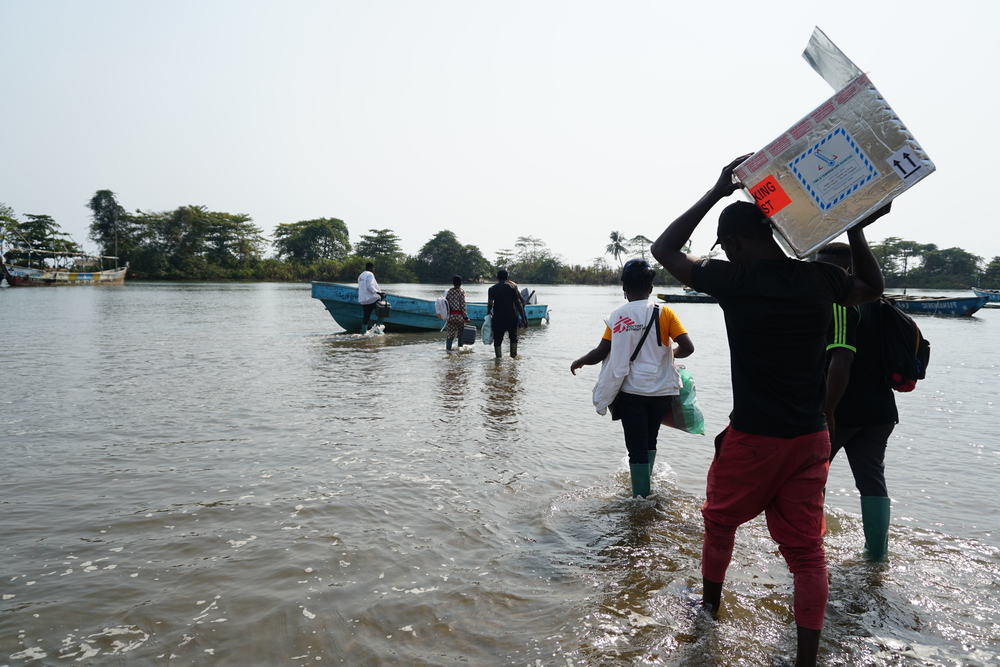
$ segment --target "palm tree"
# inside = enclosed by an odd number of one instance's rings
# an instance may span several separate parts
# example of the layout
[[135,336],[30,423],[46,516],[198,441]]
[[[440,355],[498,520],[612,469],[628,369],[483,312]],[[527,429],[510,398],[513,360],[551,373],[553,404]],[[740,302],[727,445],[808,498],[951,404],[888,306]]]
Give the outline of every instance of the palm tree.
[[610,233],[611,243],[606,246],[606,254],[611,254],[615,260],[619,261],[620,265],[622,265],[621,256],[627,253],[628,248],[627,247],[628,240],[618,231],[614,231]]

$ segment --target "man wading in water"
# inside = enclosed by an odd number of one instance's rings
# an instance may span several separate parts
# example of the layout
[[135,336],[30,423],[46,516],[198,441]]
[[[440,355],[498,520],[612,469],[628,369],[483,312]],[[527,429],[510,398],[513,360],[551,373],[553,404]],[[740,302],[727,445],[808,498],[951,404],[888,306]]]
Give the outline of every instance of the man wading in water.
[[861,229],[883,213],[878,211],[848,232],[855,275],[850,276],[838,266],[819,262],[804,262],[788,257],[774,239],[769,221],[755,204],[740,201],[725,208],[719,218],[717,240],[730,261],[704,260],[686,255],[681,249],[712,206],[739,188],[733,181],[733,169],[750,156],[744,156],[727,165],[713,187],[664,231],[652,246],[652,255],[683,284],[716,297],[724,313],[730,350],[733,403],[729,426],[715,439],[715,455],[708,474],[706,500],[702,509],[705,527],[702,556],[703,606],[715,617],[720,607],[723,582],[732,557],[737,527],[764,512],[769,530],[794,577],[793,607],[797,628],[797,667],[815,666],[828,595],[828,578],[823,545],[824,532],[823,493],[829,467],[830,443],[824,412],[825,396],[826,337],[834,303],[849,306],[878,299],[884,287],[882,274]]
[[526,329],[528,324],[524,306],[524,301],[516,285],[508,281],[508,270],[500,269],[497,273],[497,283],[489,288],[488,295],[487,314],[492,314],[492,325],[496,358],[500,359],[502,355],[501,346],[505,332],[508,336],[510,343],[510,357],[517,357],[517,331],[520,319]]

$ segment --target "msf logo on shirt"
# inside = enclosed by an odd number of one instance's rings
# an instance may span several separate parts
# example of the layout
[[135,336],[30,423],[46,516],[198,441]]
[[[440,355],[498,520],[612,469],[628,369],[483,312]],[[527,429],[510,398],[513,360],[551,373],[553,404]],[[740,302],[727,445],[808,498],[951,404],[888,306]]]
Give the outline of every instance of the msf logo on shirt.
[[627,331],[636,331],[642,329],[642,325],[633,321],[632,319],[626,316],[620,316],[618,321],[613,325],[612,329],[613,333],[618,334]]

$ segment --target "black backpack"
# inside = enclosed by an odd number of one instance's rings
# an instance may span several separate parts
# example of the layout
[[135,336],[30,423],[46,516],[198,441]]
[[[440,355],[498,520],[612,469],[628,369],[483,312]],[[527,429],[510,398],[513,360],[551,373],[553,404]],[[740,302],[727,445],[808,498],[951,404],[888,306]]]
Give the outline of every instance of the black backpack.
[[890,387],[899,392],[908,392],[914,389],[917,381],[925,378],[926,369],[929,362],[930,344],[924,337],[913,319],[896,307],[893,299],[884,296],[879,299],[878,306],[884,367],[886,380]]

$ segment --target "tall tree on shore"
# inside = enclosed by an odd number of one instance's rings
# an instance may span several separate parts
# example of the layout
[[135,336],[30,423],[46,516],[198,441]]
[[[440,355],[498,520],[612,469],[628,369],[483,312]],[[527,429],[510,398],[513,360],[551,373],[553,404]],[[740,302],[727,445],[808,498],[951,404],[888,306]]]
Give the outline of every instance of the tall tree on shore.
[[649,249],[653,242],[653,241],[642,235],[637,235],[629,240],[628,244],[630,248],[638,249],[641,258],[646,261]]
[[419,280],[426,282],[449,283],[453,275],[460,275],[467,281],[473,281],[488,275],[490,271],[490,264],[482,255],[478,247],[473,245],[462,245],[452,231],[445,230],[439,232],[422,247],[416,258],[414,268]]
[[299,263],[311,263],[320,259],[342,259],[350,253],[351,245],[347,227],[343,221],[335,218],[321,218],[293,223],[279,224],[275,229],[273,245],[277,251],[278,257]]
[[536,237],[530,236],[518,237],[515,247],[517,251],[512,265],[507,268],[511,271],[512,278],[516,281],[552,284],[558,281],[561,264],[543,241]]
[[263,230],[254,224],[251,217],[246,214],[210,213],[205,239],[205,255],[212,262],[221,266],[229,266],[244,265],[251,261],[261,259],[267,242],[263,235]]
[[628,240],[620,231],[612,231],[609,237],[611,241],[606,247],[606,254],[611,254],[616,261],[619,261],[620,266],[624,264],[621,259],[622,255],[627,253],[628,247],[627,249]]
[[12,242],[13,238],[8,239],[7,236],[13,237],[15,228],[18,224],[14,210],[6,204],[0,202],[0,246]]
[[[27,262],[30,265],[42,266],[42,260],[46,258],[45,252],[63,252],[78,253],[83,250],[70,239],[68,234],[60,231],[60,227],[50,215],[36,214],[25,214],[20,222],[10,216],[5,216],[4,232],[5,242],[9,247],[7,259]],[[34,251],[44,251],[34,255]]]
[[370,234],[362,235],[354,250],[355,255],[369,259],[382,258],[402,259],[403,255],[399,242],[399,238],[391,229],[370,229]]
[[1000,256],[994,256],[986,267],[982,274],[980,284],[982,288],[989,289],[1000,289]]
[[916,284],[920,284],[929,288],[956,289],[966,289],[976,284],[983,261],[981,257],[972,254],[960,248],[954,247],[948,249],[928,251],[924,254],[921,266],[911,272],[910,279]]
[[515,262],[515,255],[513,251],[509,249],[501,249],[496,252],[495,268],[500,269],[508,269]]
[[98,245],[100,254],[120,257],[127,261],[139,243],[133,221],[116,199],[116,193],[109,190],[98,190],[86,205],[91,211],[91,221],[88,237]]

